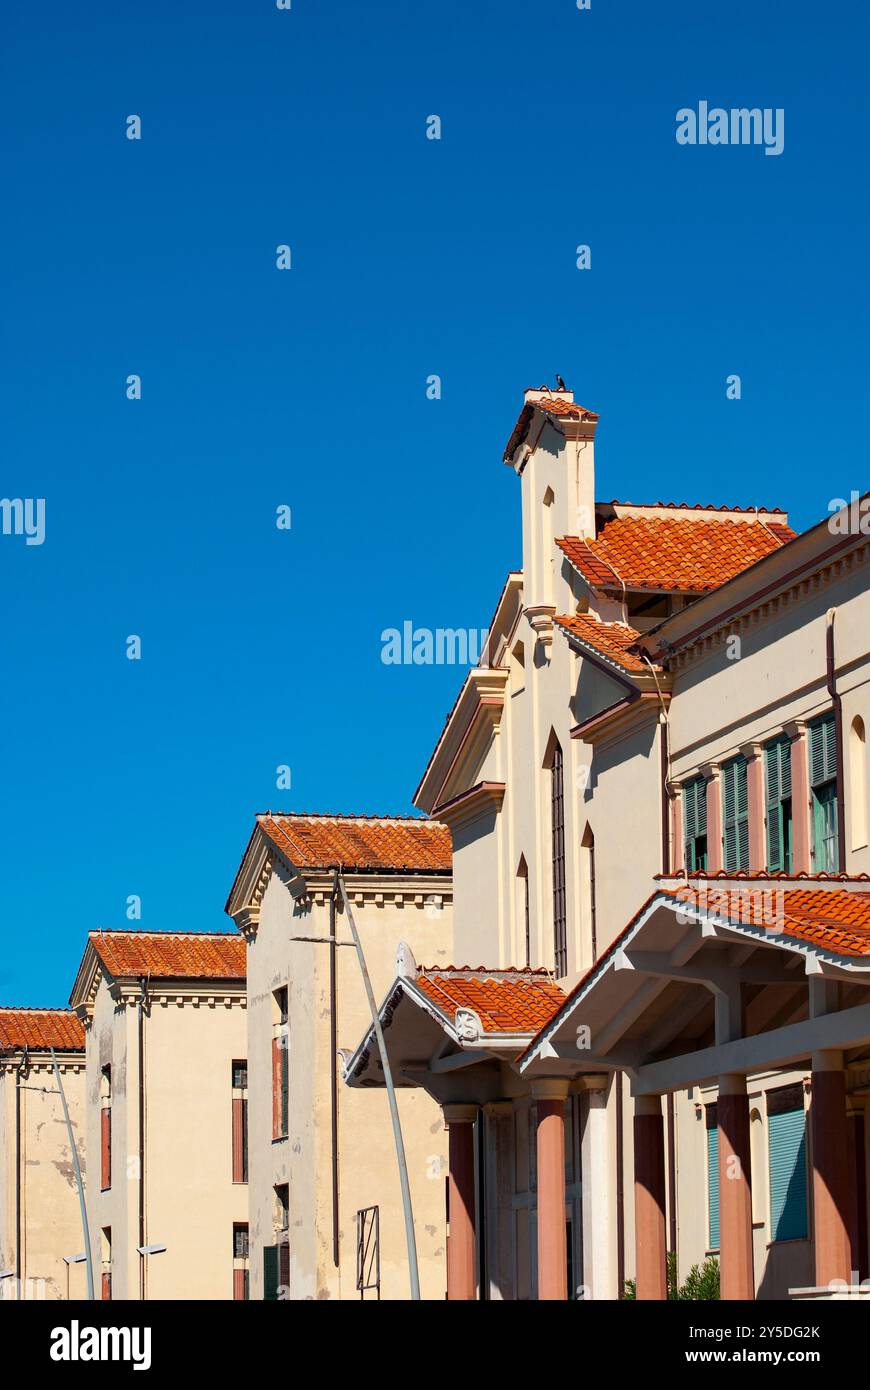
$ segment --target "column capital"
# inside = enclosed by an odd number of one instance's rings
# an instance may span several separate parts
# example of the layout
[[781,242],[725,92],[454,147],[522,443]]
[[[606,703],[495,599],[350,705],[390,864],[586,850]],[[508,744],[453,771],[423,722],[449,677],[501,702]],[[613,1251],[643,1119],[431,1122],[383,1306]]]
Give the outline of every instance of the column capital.
[[807,729],[807,721],[803,719],[799,718],[787,721],[783,725],[783,730],[791,739],[799,739],[805,737]]
[[584,1093],[607,1092],[610,1080],[610,1075],[606,1073],[585,1073],[575,1078],[571,1083],[571,1093]]
[[661,1095],[642,1095],[636,1096],[634,1102],[635,1108],[634,1112],[636,1117],[647,1116],[654,1116],[661,1117],[662,1113],[662,1099]]
[[748,761],[753,760],[761,755],[764,746],[761,740],[750,740],[739,745],[739,753]]
[[842,1072],[844,1065],[843,1052],[835,1049],[827,1049],[812,1052],[812,1072]]
[[699,764],[699,770],[702,775],[709,780],[713,780],[717,779],[721,770],[721,763],[717,760],[709,760]]
[[743,1074],[734,1073],[722,1075],[718,1078],[718,1093],[720,1097],[729,1095],[740,1096],[745,1096],[747,1092],[746,1076]]
[[533,1099],[542,1101],[553,1100],[563,1100],[567,1098],[571,1085],[571,1078],[546,1078],[533,1079],[531,1088]]
[[459,1104],[449,1103],[442,1107],[445,1124],[449,1125],[460,1124],[472,1124],[476,1121],[479,1107],[474,1104]]

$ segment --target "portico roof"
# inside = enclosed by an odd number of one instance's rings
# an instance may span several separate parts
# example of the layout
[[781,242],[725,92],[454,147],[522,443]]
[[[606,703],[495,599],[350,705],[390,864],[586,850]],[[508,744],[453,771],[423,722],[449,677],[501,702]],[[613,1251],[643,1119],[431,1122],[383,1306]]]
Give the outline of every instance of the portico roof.
[[[546,971],[457,967],[430,969],[417,966],[407,947],[401,944],[397,958],[398,974],[380,1006],[379,1015],[396,1086],[421,1086],[438,1095],[443,1081],[455,1095],[455,1086],[446,1080],[460,1071],[475,1071],[475,1093],[488,1089],[500,1094],[499,1071],[501,1063],[512,1063],[545,1020],[560,1006],[566,996]],[[351,1086],[383,1086],[383,1072],[373,1025],[368,1029],[353,1054],[345,1058],[344,1081]]]
[[567,1075],[606,1068],[628,1070],[635,1094],[673,1090],[711,1080],[726,1071],[744,1072],[790,1064],[822,1049],[852,1050],[855,1060],[870,1049],[870,897],[865,882],[818,882],[797,886],[757,878],[750,881],[672,881],[654,894],[536,1035],[517,1064],[522,1076]]

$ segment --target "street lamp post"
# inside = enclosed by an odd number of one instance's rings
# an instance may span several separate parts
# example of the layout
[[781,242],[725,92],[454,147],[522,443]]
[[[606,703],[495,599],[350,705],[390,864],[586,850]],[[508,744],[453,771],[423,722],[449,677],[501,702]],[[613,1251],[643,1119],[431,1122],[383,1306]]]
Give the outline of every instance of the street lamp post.
[[94,1300],[94,1285],[92,1256],[86,1204],[79,1157],[64,1090],[54,1048],[51,1048],[51,1055],[55,1078],[60,1095],[73,1162],[79,1200],[85,1250],[84,1254],[87,1276],[87,1295],[89,1302]]

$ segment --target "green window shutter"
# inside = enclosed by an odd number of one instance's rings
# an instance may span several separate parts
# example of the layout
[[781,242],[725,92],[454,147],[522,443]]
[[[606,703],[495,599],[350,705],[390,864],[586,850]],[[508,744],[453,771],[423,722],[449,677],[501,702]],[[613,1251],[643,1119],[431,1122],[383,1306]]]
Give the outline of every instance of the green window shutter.
[[706,1106],[707,1173],[708,1211],[708,1250],[718,1250],[720,1246],[719,1187],[717,1106],[713,1104]]
[[279,1277],[278,1270],[278,1251],[277,1246],[266,1246],[263,1251],[264,1269],[264,1292],[263,1296],[265,1301],[277,1301]]
[[706,842],[707,825],[706,795],[707,783],[704,777],[694,779],[683,788],[684,830],[684,861],[686,869],[690,874],[706,867],[706,855],[703,848],[698,842],[702,839]]
[[789,739],[783,737],[765,747],[766,788],[767,854],[767,867],[770,872],[789,871],[791,867],[791,744]]
[[836,778],[837,769],[836,729],[834,715],[831,713],[809,726],[810,781],[813,788]]
[[813,791],[814,855],[815,872],[834,873],[838,871],[839,850],[838,845],[838,809],[835,782],[829,782]]
[[724,868],[730,873],[749,868],[748,783],[746,758],[740,756],[723,765],[722,773]]
[[780,1241],[806,1238],[808,1231],[807,1201],[806,1140],[805,1114],[803,1107],[768,1115],[770,1208],[771,1218],[771,1241]]

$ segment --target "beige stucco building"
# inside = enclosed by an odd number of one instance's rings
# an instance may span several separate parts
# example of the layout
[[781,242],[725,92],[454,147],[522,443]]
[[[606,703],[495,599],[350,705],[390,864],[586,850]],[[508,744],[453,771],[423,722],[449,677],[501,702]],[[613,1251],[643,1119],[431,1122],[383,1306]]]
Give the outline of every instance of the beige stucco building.
[[234,933],[91,931],[70,999],[85,1028],[86,1066],[85,1114],[89,1221],[98,1299],[228,1299],[243,1297],[247,1272],[247,1188],[244,1171],[244,1109],[247,1036],[244,941]]
[[[571,392],[529,391],[504,455],[520,479],[524,566],[505,581],[480,664],[470,672],[415,795],[417,806],[449,825],[453,842],[456,959],[486,962],[483,972],[401,970],[385,995],[384,1021],[394,1070],[441,1102],[450,1133],[451,1297],[615,1298],[636,1275],[639,1297],[662,1296],[665,1246],[676,1251],[681,1276],[711,1253],[721,1257],[724,1297],[779,1296],[866,1268],[867,1185],[864,1113],[870,1021],[864,1014],[870,957],[865,727],[869,717],[867,530],[840,515],[797,538],[781,511],[595,501],[595,414],[575,404]],[[347,1064],[352,1087],[379,1085],[368,1031]]]
[[[338,877],[340,872],[378,998],[396,973],[397,943],[436,967],[452,959],[452,890],[449,835],[443,826],[416,819],[268,814],[258,818],[226,907],[247,940],[249,1100],[249,1172],[252,1298],[311,1299],[408,1298],[408,1261],[396,1156],[385,1093],[350,1092],[341,1085],[340,1049],[352,1047],[371,1017]],[[446,1286],[445,1235],[446,1138],[441,1110],[422,1090],[402,1090],[400,1112],[412,1197],[422,1297],[443,1299]]]
[[81,1214],[67,1127],[51,1054],[54,1049],[81,1163],[84,1169],[83,1139],[85,1048],[83,1027],[75,1014],[69,1010],[2,1008],[0,1012],[0,1276],[0,1299],[64,1299],[85,1296],[84,1265],[71,1262],[83,1249]]

